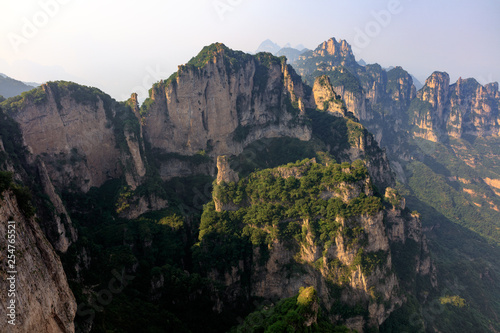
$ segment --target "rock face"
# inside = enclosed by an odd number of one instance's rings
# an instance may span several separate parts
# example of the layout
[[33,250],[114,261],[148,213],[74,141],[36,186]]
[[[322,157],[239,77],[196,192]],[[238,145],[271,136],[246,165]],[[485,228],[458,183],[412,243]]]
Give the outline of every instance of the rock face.
[[312,102],[318,110],[327,111],[335,115],[344,117],[346,114],[346,108],[343,103],[341,98],[334,90],[331,84],[330,80],[328,76],[324,75],[317,78],[314,83],[312,94],[313,101]]
[[461,137],[468,135],[483,137],[500,135],[500,99],[498,87],[498,83],[491,83],[482,87],[475,79],[465,79],[459,78],[457,82],[450,86],[450,95],[449,114],[446,120],[446,130],[450,136]]
[[[358,65],[352,52],[351,46],[344,40],[337,41],[334,37],[322,43],[314,50],[306,52],[299,56],[299,60],[297,62],[298,73],[302,76],[308,75],[308,69],[304,68],[303,64],[307,63],[309,59],[316,58],[318,62],[323,60],[326,65],[333,66],[358,67]],[[319,63],[315,64],[319,66]]]
[[223,44],[213,44],[205,49],[187,65],[179,67],[179,71],[169,80],[161,82],[153,87],[151,97],[145,103],[144,135],[152,147],[164,152],[192,155],[203,150],[212,156],[240,153],[247,144],[262,138],[288,136],[306,140],[310,139],[311,131],[302,121],[303,117],[299,108],[303,94],[300,80],[284,60],[265,53],[252,56],[228,49]]
[[[0,237],[6,241],[8,230],[8,221],[14,221],[16,233],[15,244],[16,266],[16,317],[15,326],[6,323],[2,324],[3,332],[5,328],[9,332],[34,332],[47,333],[62,332],[66,333],[74,332],[73,320],[75,316],[77,305],[68,284],[60,259],[41,231],[34,218],[27,218],[21,213],[15,196],[9,191],[4,191],[0,203]],[[2,268],[0,283],[1,312],[5,314],[9,312],[7,308],[7,301],[11,299],[7,294],[9,287],[6,279],[10,275]],[[7,267],[7,242],[2,243],[6,246],[0,255],[2,267]]]
[[45,234],[49,239],[51,243],[57,251],[65,253],[70,245],[77,240],[77,233],[72,224],[71,219],[61,199],[57,193],[51,181],[43,161],[38,160],[37,171],[44,192],[48,197],[53,207],[48,216],[40,220],[40,224]]
[[499,136],[500,127],[499,120],[500,113],[499,109],[498,84],[494,83],[482,86],[475,79],[465,79],[459,78],[455,84],[449,85],[449,77],[447,73],[435,72],[427,79],[425,86],[417,93],[417,101],[410,108],[410,114],[414,114],[413,123],[419,129],[415,131],[415,135],[434,141],[440,141],[447,136],[461,138],[465,135],[470,135],[478,137],[491,136]]
[[34,155],[40,155],[48,167],[50,177],[59,188],[68,187],[72,184],[85,192],[92,186],[99,186],[110,177],[117,177],[120,171],[117,164],[119,157],[119,151],[115,148],[116,144],[115,137],[104,107],[103,101],[99,98],[94,105],[88,105],[92,102],[79,103],[68,95],[52,89],[53,85],[44,84],[42,88],[46,95],[46,100],[41,103],[28,102],[12,116],[20,125],[26,143]]

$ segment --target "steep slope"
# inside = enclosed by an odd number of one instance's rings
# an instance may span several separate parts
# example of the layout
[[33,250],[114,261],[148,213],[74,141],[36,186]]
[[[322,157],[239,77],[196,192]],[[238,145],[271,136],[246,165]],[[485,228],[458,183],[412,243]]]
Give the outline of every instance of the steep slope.
[[69,189],[87,191],[93,186],[99,186],[109,179],[119,177],[126,174],[131,186],[136,186],[145,174],[140,144],[139,124],[130,107],[116,102],[107,95],[94,88],[90,88],[67,82],[60,81],[48,83],[23,95],[6,100],[2,104],[5,111],[19,123],[25,141],[33,155],[39,157],[44,163],[52,181],[58,189]]
[[69,287],[60,259],[43,234],[33,215],[33,207],[30,206],[28,189],[12,184],[12,173],[1,171],[0,175],[2,186],[0,204],[0,237],[4,239],[0,261],[2,266],[10,269],[2,269],[0,282],[2,303],[0,307],[3,314],[12,314],[8,319],[11,323],[4,322],[3,328],[10,332],[40,332],[44,333],[61,332],[74,332],[73,320],[75,315],[77,306],[73,295]]

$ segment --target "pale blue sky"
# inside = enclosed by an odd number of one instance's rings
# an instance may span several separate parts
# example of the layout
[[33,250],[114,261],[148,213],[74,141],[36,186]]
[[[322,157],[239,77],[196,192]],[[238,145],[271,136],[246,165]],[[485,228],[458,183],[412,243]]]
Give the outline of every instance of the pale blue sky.
[[500,1],[496,0],[381,0],[302,0],[144,0],[140,1],[120,0],[2,0],[0,7],[0,72],[21,80],[42,82],[50,80],[64,79],[98,87],[118,99],[123,99],[135,90],[142,94],[155,82],[167,77],[177,69],[177,65],[185,63],[205,45],[218,41],[234,49],[253,52],[262,41],[269,38],[279,44],[301,44],[313,49],[321,42],[330,38],[345,39],[354,47],[356,58],[371,63],[377,62],[386,67],[400,65],[422,81],[435,70],[447,71],[454,82],[458,77],[475,77],[482,83],[500,80]]

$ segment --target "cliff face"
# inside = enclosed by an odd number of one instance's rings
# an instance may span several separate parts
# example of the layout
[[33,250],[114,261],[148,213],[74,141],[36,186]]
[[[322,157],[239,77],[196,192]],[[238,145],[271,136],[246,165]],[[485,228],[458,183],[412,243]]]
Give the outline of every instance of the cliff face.
[[312,92],[312,99],[311,103],[318,109],[323,111],[327,111],[335,115],[342,117],[346,115],[346,108],[342,100],[341,96],[337,95],[332,86],[329,77],[326,75],[318,77],[315,81]]
[[415,132],[415,136],[423,137],[432,141],[440,141],[448,135],[457,138],[461,138],[465,135],[471,135],[476,137],[499,136],[500,127],[499,122],[499,109],[498,84],[492,83],[483,87],[475,79],[463,79],[459,78],[457,82],[450,85],[448,73],[434,72],[427,80],[425,85],[417,94],[417,107],[410,108],[410,114],[414,111],[413,124],[419,128]]
[[459,78],[457,82],[450,86],[450,96],[449,115],[446,124],[446,130],[449,135],[460,138],[464,135],[469,135],[481,137],[500,135],[500,101],[498,87],[498,83],[491,83],[485,86],[481,86],[475,79],[463,79]]
[[[16,234],[15,241],[15,266],[17,272],[15,286],[16,292],[15,305],[16,311],[15,326],[5,323],[1,326],[9,332],[32,332],[51,333],[58,332],[65,333],[74,332],[73,320],[75,316],[77,305],[68,284],[60,259],[47,240],[33,217],[27,219],[20,211],[16,197],[10,191],[4,191],[0,203],[0,237],[6,241],[9,230],[15,230],[8,227],[8,221],[14,221]],[[10,275],[2,268],[0,283],[1,312],[6,314],[11,312],[6,308],[12,298],[7,295],[10,284],[7,279]],[[2,267],[7,267],[7,244],[4,240],[0,257]]]
[[213,44],[205,49],[187,65],[179,67],[179,71],[169,80],[161,82],[153,87],[150,99],[146,101],[144,124],[145,137],[152,147],[164,152],[192,155],[203,150],[212,156],[227,154],[239,154],[248,143],[263,138],[286,136],[309,140],[311,135],[310,130],[302,121],[301,107],[304,94],[301,81],[284,61],[269,54],[248,55],[228,49],[223,44]]
[[[145,173],[137,143],[139,135],[124,127],[123,121],[117,123],[118,119],[125,116],[126,110],[118,108],[118,104],[107,95],[97,90],[67,82],[53,82],[44,85],[18,101],[8,101],[4,106],[20,127],[26,144],[33,155],[40,157],[45,164],[49,175],[56,188],[87,191],[93,186],[100,186],[107,180],[128,173],[132,185]],[[129,163],[128,158],[132,163],[127,171],[125,166]]]

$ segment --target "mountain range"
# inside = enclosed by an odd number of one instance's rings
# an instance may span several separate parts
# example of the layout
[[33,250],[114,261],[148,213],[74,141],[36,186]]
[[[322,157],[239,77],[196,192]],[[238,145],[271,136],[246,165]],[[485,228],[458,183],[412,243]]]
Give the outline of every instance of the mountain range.
[[[347,42],[333,38],[310,50],[282,49],[268,40],[258,49],[269,50],[252,55],[230,49],[219,42],[208,46],[169,77],[152,85],[149,97],[140,106],[135,93],[126,101],[117,101],[98,89],[64,81],[51,82],[1,101],[0,143],[1,237],[7,237],[9,220],[16,222],[17,290],[18,312],[16,318],[18,332],[377,332],[499,332],[500,298],[500,151],[500,95],[497,82],[482,86],[475,79],[461,79],[451,84],[447,73],[435,71],[418,91],[411,75],[399,66],[385,70],[378,64],[360,65]],[[2,300],[6,299],[7,281],[0,280]],[[6,251],[2,251],[1,262],[6,264]],[[0,306],[7,313],[5,301]]]

